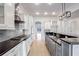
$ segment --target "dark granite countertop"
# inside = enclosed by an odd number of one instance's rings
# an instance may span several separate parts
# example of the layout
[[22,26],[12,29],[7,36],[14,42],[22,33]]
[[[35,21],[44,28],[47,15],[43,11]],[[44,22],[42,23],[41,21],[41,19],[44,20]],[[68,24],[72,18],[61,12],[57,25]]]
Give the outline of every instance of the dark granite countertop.
[[78,38],[78,36],[76,35],[71,35],[63,33],[59,33],[53,32],[46,32],[45,31],[46,35],[54,36],[52,35],[57,36],[58,34],[59,38],[65,38],[66,35],[68,38]]
[[25,35],[20,35],[22,36],[15,37],[5,41],[1,42],[0,43],[0,56],[4,54],[14,47],[21,42],[27,39],[29,36]]
[[56,43],[61,46],[61,40],[60,40],[54,36],[50,36],[46,35],[47,36]]
[[63,38],[59,39],[67,43],[72,44],[79,44],[79,38]]
[[[57,38],[55,36],[49,36],[51,38],[57,41],[57,42],[61,44],[62,42],[61,41],[63,41],[69,44],[79,44],[79,38],[76,37],[76,38]],[[48,35],[47,35],[48,36]]]

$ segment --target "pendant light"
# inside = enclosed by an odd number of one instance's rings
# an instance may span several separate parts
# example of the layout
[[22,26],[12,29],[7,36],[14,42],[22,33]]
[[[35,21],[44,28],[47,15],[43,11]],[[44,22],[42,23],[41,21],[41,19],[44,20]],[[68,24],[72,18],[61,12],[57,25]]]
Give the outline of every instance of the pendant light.
[[66,4],[64,3],[60,4],[62,5],[62,15],[60,16],[59,17],[60,20],[64,20],[62,19],[67,18],[71,17],[71,11],[66,11]]

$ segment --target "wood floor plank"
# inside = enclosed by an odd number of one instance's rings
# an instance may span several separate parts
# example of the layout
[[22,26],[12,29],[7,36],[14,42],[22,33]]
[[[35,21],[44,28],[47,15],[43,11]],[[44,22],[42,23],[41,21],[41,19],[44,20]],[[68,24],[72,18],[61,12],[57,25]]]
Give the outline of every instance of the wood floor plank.
[[30,56],[50,56],[50,55],[43,41],[39,40],[34,40],[32,45],[31,48],[29,55]]

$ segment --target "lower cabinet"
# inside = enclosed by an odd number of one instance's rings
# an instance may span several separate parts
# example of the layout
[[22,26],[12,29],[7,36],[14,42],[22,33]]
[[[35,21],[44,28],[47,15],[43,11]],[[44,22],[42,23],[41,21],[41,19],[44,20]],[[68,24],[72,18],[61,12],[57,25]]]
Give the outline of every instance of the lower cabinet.
[[70,43],[72,44],[62,41],[62,56],[79,56],[79,44],[77,43]]
[[30,50],[30,47],[32,43],[32,40],[30,36],[29,38],[23,41],[10,50],[3,55],[4,56],[27,56]]
[[56,56],[61,56],[62,54],[62,47],[60,45],[56,44]]
[[52,40],[54,39],[51,39],[48,37],[45,38],[46,47],[47,47],[49,52],[51,56],[61,56],[62,54],[62,47],[59,43],[58,45],[55,41]]
[[26,42],[26,54],[28,55],[30,51],[30,48],[32,44],[32,40],[33,41],[31,37],[27,39]]
[[55,56],[56,55],[56,51],[55,42],[53,42],[50,38],[46,37],[45,41],[46,43],[46,47],[47,47],[49,52],[51,56]]
[[62,56],[69,56],[70,54],[69,50],[71,49],[69,46],[69,44],[63,41],[62,42]]
[[20,44],[19,43],[17,49],[18,47],[18,55],[16,56],[26,56],[26,41],[22,41]]
[[3,55],[4,56],[17,56],[18,54],[18,48],[17,47],[19,46],[16,46]]
[[11,52],[8,56],[17,56],[18,54],[18,48],[15,49],[15,50]]

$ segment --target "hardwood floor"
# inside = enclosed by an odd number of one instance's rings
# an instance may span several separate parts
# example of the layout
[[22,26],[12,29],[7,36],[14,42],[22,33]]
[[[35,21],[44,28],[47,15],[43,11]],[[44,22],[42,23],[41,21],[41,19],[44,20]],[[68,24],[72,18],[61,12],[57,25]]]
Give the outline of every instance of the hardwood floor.
[[50,55],[43,41],[41,40],[34,40],[32,45],[31,48],[31,49],[28,56],[50,56]]

